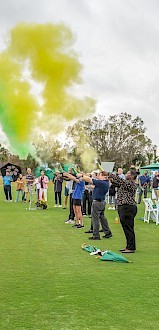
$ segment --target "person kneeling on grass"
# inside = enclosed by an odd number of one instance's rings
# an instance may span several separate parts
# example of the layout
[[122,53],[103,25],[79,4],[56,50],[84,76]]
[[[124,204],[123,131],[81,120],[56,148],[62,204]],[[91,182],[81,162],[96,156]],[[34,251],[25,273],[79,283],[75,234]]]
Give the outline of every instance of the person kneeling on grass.
[[73,202],[73,207],[75,215],[76,220],[76,224],[74,226],[78,228],[82,228],[84,227],[83,222],[82,212],[81,207],[82,198],[82,194],[84,190],[84,181],[79,178],[79,179],[71,174],[66,172],[64,172],[63,175],[64,176],[69,178],[75,182],[76,183],[75,188],[75,189],[72,196]]

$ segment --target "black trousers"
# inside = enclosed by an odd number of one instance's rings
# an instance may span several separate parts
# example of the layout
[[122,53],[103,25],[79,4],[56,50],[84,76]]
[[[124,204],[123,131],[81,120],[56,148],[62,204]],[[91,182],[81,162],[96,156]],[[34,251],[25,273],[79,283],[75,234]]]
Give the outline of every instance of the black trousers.
[[136,245],[134,227],[134,217],[136,216],[137,212],[137,206],[135,205],[128,205],[124,204],[126,205],[118,205],[118,212],[121,224],[126,238],[127,246],[126,244],[126,249],[132,250],[136,250]]
[[72,194],[71,192],[69,201],[70,211],[68,219],[70,220],[74,220],[75,214],[74,215],[73,203]]
[[61,191],[59,192],[55,192],[55,203],[57,206],[58,203],[58,199],[59,201],[59,205],[61,205]]
[[6,200],[10,200],[8,199],[12,200],[11,187],[11,185],[4,185],[4,191],[6,199]]
[[[90,194],[88,190],[85,190],[83,194],[82,203],[82,210],[83,214],[87,214],[90,215],[91,213],[91,209],[90,198],[89,196]],[[88,204],[88,211],[87,208],[87,202]]]
[[144,198],[147,198],[147,185],[143,190],[142,188],[140,192],[139,193],[138,200],[138,204],[142,203],[141,202],[141,199],[144,192]]
[[[90,192],[89,197],[90,204],[91,208],[91,215],[92,213],[92,207],[93,199],[92,192]],[[90,230],[94,231],[93,230],[93,225],[92,216],[91,219],[91,223]]]

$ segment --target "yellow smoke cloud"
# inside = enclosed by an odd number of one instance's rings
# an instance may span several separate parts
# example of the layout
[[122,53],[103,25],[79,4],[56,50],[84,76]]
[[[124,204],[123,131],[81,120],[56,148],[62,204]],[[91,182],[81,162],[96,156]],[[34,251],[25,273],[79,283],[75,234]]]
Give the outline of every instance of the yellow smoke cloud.
[[86,171],[92,171],[95,167],[95,159],[97,158],[97,154],[95,150],[90,147],[88,142],[86,138],[86,136],[84,136],[82,131],[80,132],[78,132],[78,137],[76,141],[76,150],[77,156],[78,154],[82,165],[83,170]]
[[[75,38],[69,28],[62,24],[57,25],[49,24],[17,24],[10,32],[6,50],[0,54],[0,123],[10,142],[11,146],[11,151],[23,157],[27,156],[28,152],[32,152],[32,147],[31,142],[33,142],[35,130],[59,133],[64,128],[65,122],[76,119],[93,112],[95,107],[95,101],[88,97],[81,99],[72,95],[71,89],[75,84],[79,84],[81,81],[80,73],[82,68],[75,53],[72,48]],[[26,64],[30,72],[31,79],[43,86],[41,95],[43,100],[41,107],[38,101],[31,91],[31,83],[24,77],[24,69]]]

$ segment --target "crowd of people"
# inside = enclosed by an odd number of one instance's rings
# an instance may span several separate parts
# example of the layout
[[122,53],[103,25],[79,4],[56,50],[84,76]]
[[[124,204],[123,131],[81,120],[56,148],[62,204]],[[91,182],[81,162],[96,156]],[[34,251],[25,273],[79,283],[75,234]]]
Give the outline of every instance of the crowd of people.
[[[72,168],[68,168],[68,172],[55,172],[53,180],[53,186],[55,203],[54,207],[58,207],[62,208],[62,193],[63,183],[65,183],[64,200],[63,210],[69,206],[69,210],[68,219],[64,222],[67,224],[71,224],[78,229],[84,228],[83,217],[87,215],[91,218],[90,230],[84,231],[93,235],[88,238],[91,240],[101,240],[100,233],[102,232],[105,239],[112,237],[112,232],[109,226],[108,221],[105,215],[106,195],[109,205],[108,210],[117,210],[126,240],[126,244],[125,248],[119,250],[123,253],[134,253],[136,250],[136,245],[134,227],[134,219],[137,212],[137,204],[141,204],[141,200],[143,193],[145,198],[147,197],[148,187],[152,187],[154,190],[158,200],[159,174],[157,170],[151,179],[146,171],[142,176],[134,170],[128,171],[124,176],[122,168],[118,169],[117,173],[108,173],[105,171],[96,170],[88,174],[82,172],[75,174]],[[16,183],[16,195],[15,202],[19,201],[21,195],[21,202],[29,202],[34,187],[36,191],[37,201],[42,199],[47,203],[47,193],[49,180],[42,169],[39,177],[35,178],[30,168],[28,168],[25,176],[19,174]],[[12,202],[12,193],[11,184],[13,180],[8,170],[3,178],[4,191],[6,200]]]
[[[25,176],[24,176],[20,173],[16,181],[16,197],[14,202],[19,202],[20,198],[20,194],[21,196],[21,201],[24,202],[28,202],[30,201],[30,197],[33,191],[34,186],[37,194],[37,200],[41,200],[43,198],[46,202],[47,200],[47,192],[49,180],[47,176],[46,177],[43,170],[41,171],[41,175],[37,178],[32,174],[32,170],[29,168],[27,168],[27,172]],[[13,201],[12,196],[12,189],[11,184],[13,180],[12,176],[9,170],[8,171],[7,169],[6,174],[3,178],[3,182],[5,197],[5,202],[11,202]]]
[[143,175],[139,175],[138,178],[138,199],[137,201],[139,205],[141,202],[142,195],[144,194],[144,198],[147,198],[148,188],[155,192],[154,193],[157,201],[159,198],[159,188],[158,190],[159,184],[159,173],[157,170],[150,176],[149,176],[147,171],[145,171]]

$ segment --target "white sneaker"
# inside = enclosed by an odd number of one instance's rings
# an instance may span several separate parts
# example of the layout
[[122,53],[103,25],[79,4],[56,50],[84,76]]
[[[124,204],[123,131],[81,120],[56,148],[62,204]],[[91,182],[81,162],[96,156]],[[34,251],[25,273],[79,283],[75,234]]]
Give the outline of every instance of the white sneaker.
[[74,221],[70,219],[70,220],[64,222],[67,224],[74,224]]
[[13,202],[11,199],[10,202]]
[[109,206],[108,210],[112,210],[111,206],[110,208]]
[[56,205],[55,203],[54,207],[58,207],[57,203]]
[[8,200],[5,200],[5,202],[8,202]]
[[59,205],[57,206],[61,208],[62,206],[63,205]]

